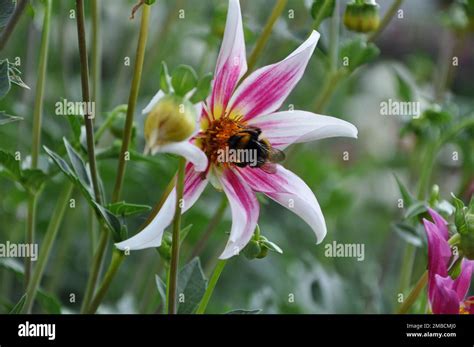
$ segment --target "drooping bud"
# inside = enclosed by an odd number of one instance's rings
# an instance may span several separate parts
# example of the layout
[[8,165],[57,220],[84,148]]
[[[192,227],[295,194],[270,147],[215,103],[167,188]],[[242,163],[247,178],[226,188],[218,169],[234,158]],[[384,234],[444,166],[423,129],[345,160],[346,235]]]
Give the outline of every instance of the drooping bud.
[[190,137],[195,130],[197,117],[195,107],[188,101],[175,95],[167,95],[160,100],[153,108],[148,115],[145,121],[144,133],[146,142],[148,148],[152,149],[158,146],[173,142],[178,142],[183,141]]
[[352,31],[364,33],[372,32],[378,29],[380,22],[379,8],[378,4],[374,1],[355,0],[347,5],[344,15],[344,24],[346,28]]
[[256,229],[252,238],[245,248],[244,248],[242,252],[246,258],[250,260],[255,259],[261,259],[265,258],[268,254],[268,250],[278,253],[282,254],[283,253],[280,247],[274,243],[270,241],[264,236],[260,234],[260,229],[258,225],[257,225]]

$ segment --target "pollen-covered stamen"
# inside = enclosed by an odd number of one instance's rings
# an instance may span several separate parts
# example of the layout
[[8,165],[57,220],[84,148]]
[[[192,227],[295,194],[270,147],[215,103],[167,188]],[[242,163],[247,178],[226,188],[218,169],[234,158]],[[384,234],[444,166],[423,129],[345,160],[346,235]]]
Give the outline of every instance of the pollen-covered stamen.
[[211,121],[207,129],[203,131],[197,136],[198,142],[208,158],[211,164],[217,165],[220,151],[225,151],[228,146],[228,142],[231,137],[246,127],[246,123],[242,121],[242,117],[230,117],[226,115],[212,121]]

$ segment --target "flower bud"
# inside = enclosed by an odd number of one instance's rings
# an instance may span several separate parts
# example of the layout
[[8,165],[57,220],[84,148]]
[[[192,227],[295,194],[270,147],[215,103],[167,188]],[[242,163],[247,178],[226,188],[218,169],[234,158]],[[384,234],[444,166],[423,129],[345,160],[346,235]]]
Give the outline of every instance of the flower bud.
[[152,148],[172,142],[178,142],[183,141],[190,137],[194,131],[196,126],[196,111],[193,105],[188,101],[173,95],[167,95],[156,104],[148,115],[145,121],[144,133],[146,142],[148,148]]
[[345,11],[344,16],[344,24],[346,28],[352,31],[364,33],[371,32],[377,30],[380,24],[379,7],[375,2],[365,3],[356,0],[356,1],[348,4]]
[[254,240],[251,240],[243,250],[242,252],[247,259],[252,260],[256,258],[260,255],[262,249],[261,248],[258,241]]
[[166,232],[163,236],[162,242],[161,246],[157,249],[159,254],[163,261],[168,262],[170,262],[171,258],[171,250],[172,238],[170,234]]

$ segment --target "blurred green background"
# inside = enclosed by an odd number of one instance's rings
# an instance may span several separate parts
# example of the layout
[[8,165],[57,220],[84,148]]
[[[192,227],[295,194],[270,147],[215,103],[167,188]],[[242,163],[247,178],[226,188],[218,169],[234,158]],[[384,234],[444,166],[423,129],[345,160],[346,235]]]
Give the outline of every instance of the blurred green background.
[[[395,18],[375,42],[381,52],[378,58],[358,69],[338,86],[323,113],[350,121],[359,129],[359,140],[339,138],[310,143],[293,148],[285,166],[300,176],[314,190],[326,219],[329,234],[318,247],[311,229],[293,213],[263,198],[259,224],[264,235],[282,247],[284,254],[271,253],[264,259],[249,260],[242,256],[232,258],[226,267],[207,311],[220,314],[238,308],[261,309],[265,313],[391,313],[396,308],[401,259],[407,241],[394,230],[393,224],[402,219],[404,211],[396,206],[400,197],[394,173],[413,191],[419,177],[420,155],[417,145],[422,130],[414,132],[410,117],[380,115],[380,103],[389,99],[402,100],[406,95],[406,84],[423,99],[433,91],[434,81],[444,65],[443,52],[453,41],[453,32],[445,25],[450,1],[419,0],[403,2],[403,18]],[[137,108],[134,147],[141,154],[144,146],[142,109],[159,88],[160,63],[164,60],[171,69],[181,64],[188,64],[201,74],[213,71],[222,36],[227,4],[225,0],[159,0],[153,5],[143,76]],[[45,92],[42,143],[60,154],[65,154],[61,138],[73,136],[67,118],[55,114],[55,103],[61,99],[82,100],[75,20],[69,17],[75,2],[54,0],[50,51]],[[60,302],[63,312],[78,312],[86,283],[91,258],[90,217],[89,207],[79,192],[74,190],[77,206],[67,210],[41,286],[53,302]],[[21,59],[22,79],[32,90],[13,87],[8,96],[0,101],[0,109],[25,119],[0,127],[0,148],[10,152],[19,151],[26,162],[31,149],[32,116],[43,11],[42,2],[32,1],[0,58]],[[115,106],[127,103],[140,19],[129,20],[132,1],[102,0],[102,90],[96,120],[97,128]],[[154,274],[163,274],[163,263],[155,249],[134,252],[126,258],[99,312],[155,313],[160,305]],[[160,155],[150,160],[133,160],[128,163],[122,198],[128,202],[155,205],[176,169],[177,161],[173,156]],[[286,10],[276,24],[257,66],[263,66],[283,59],[305,39],[313,22],[309,9],[313,1],[289,0]],[[466,134],[441,150],[431,179],[440,185],[442,197],[449,198],[450,191],[465,197],[473,177],[473,135]],[[312,111],[328,73],[325,58],[329,43],[329,19],[320,24],[321,40],[304,76],[283,106]],[[474,47],[472,34],[467,34],[459,50],[459,64],[444,106],[451,114],[450,123],[473,108]],[[27,195],[19,186],[0,176],[0,242],[22,242],[25,232]],[[182,249],[182,265],[200,238],[221,201],[222,194],[209,187],[191,210],[184,215],[183,223],[193,225]],[[250,52],[274,4],[273,0],[241,0],[247,48]],[[23,295],[22,278],[14,264],[3,262],[0,272],[0,312],[5,313]],[[37,220],[37,236],[40,246],[64,177],[58,174],[47,182],[40,196]],[[99,143],[99,151],[108,149],[111,154],[99,156],[99,169],[109,199],[116,173],[117,137],[108,130]],[[208,276],[227,239],[231,220],[228,209],[222,222],[211,236],[201,256],[204,271]],[[325,257],[324,245],[335,240],[341,243],[360,243],[365,245],[365,259]],[[418,249],[414,272],[415,280],[426,267],[426,250],[423,245]],[[129,234],[135,234],[147,214],[127,219]],[[341,43],[360,36],[341,27]],[[46,169],[50,165],[43,150],[39,166]],[[90,34],[90,8],[86,0],[87,30]],[[36,312],[48,312],[49,304],[36,306]],[[382,14],[393,1],[381,0]],[[450,160],[453,150],[461,153],[459,161]],[[76,303],[70,303],[70,294],[77,295]],[[185,10],[185,19],[179,19],[179,10]],[[341,16],[347,1],[340,1]],[[133,64],[125,64],[128,56]]]

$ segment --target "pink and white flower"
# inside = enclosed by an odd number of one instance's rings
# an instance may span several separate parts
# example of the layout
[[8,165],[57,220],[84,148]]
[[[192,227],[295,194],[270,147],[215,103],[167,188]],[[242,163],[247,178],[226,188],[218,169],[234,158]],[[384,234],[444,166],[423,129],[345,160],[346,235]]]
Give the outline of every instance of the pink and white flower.
[[[195,203],[209,182],[226,194],[231,208],[232,224],[229,240],[220,258],[225,259],[237,254],[244,248],[253,235],[259,216],[259,205],[255,193],[260,192],[292,211],[304,220],[313,230],[319,244],[327,234],[325,220],[317,200],[310,188],[295,174],[278,164],[271,174],[259,167],[240,167],[229,162],[222,163],[216,159],[218,151],[228,146],[228,140],[239,129],[249,127],[258,128],[261,132],[260,137],[274,148],[281,150],[292,144],[339,136],[357,138],[357,128],[344,120],[303,111],[277,111],[300,79],[314,51],[320,35],[315,31],[292,53],[280,62],[260,68],[241,81],[247,70],[246,53],[239,0],[230,0],[224,36],[218,59],[211,93],[202,107],[199,132],[187,141],[174,145],[172,152],[184,156],[189,162],[186,166],[183,214]],[[148,226],[136,235],[115,245],[120,249],[136,250],[160,246],[164,230],[172,222],[177,194],[173,190],[158,213]]]
[[448,240],[449,236],[447,223],[435,210],[428,209],[434,223],[424,219],[423,221],[428,241],[428,297],[431,307],[432,312],[436,314],[445,314],[474,313],[474,297],[466,298],[469,288],[474,267],[474,261],[462,259],[460,275],[455,279],[452,279],[448,273],[449,267],[455,261]]

